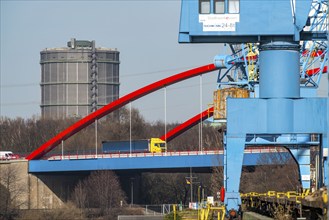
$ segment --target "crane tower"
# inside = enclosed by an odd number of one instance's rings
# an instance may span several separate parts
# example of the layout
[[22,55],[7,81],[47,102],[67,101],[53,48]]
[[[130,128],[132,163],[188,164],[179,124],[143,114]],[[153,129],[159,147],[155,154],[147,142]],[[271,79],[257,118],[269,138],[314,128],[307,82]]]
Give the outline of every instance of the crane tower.
[[182,0],[179,39],[179,43],[231,43],[232,55],[217,55],[213,60],[219,69],[218,86],[234,86],[246,88],[252,93],[254,98],[228,98],[226,105],[226,120],[227,126],[224,161],[224,185],[226,189],[225,205],[231,218],[239,212],[241,201],[239,190],[244,148],[249,145],[273,145],[286,147],[291,153],[299,167],[301,181],[303,188],[310,188],[310,146],[318,145],[321,158],[320,167],[324,169],[324,176],[320,175],[318,184],[328,186],[328,163],[327,159],[328,151],[329,98],[318,98],[315,93],[323,72],[327,71],[328,53],[328,2],[323,0],[273,0],[263,1],[241,0]]

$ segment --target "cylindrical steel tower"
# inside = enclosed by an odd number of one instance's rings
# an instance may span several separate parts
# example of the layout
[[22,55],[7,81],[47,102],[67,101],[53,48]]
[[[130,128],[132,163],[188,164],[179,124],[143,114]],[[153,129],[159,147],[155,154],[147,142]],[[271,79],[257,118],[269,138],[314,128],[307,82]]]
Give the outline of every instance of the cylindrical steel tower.
[[43,118],[55,118],[78,117],[82,117],[87,115],[98,108],[103,106],[119,98],[119,53],[116,49],[102,48],[95,48],[95,41],[83,41],[72,39],[67,44],[68,47],[60,48],[47,48],[40,52],[41,56],[40,62],[41,66],[41,114]]

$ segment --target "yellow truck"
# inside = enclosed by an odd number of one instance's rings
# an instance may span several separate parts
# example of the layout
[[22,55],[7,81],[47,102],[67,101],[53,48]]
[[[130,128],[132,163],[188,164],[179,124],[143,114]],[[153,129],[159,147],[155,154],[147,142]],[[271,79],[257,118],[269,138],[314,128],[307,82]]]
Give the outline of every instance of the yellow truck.
[[136,153],[145,153],[143,152],[154,153],[165,152],[166,150],[166,142],[158,138],[152,138],[150,139],[135,140],[113,141],[103,141],[102,143],[102,147],[103,153],[131,153],[129,152]]

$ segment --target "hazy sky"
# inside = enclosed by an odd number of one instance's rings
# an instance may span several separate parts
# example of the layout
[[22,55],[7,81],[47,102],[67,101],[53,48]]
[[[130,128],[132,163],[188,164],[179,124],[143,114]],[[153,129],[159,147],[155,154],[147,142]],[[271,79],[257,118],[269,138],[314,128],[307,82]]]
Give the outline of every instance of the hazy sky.
[[[1,116],[29,118],[33,115],[40,115],[41,88],[39,84],[41,79],[40,62],[40,51],[45,48],[62,47],[73,37],[79,40],[96,40],[96,46],[116,48],[120,51],[120,97],[150,83],[190,68],[211,63],[216,54],[229,54],[228,48],[218,44],[178,44],[178,38],[180,7],[180,0],[127,1],[123,0],[113,1],[1,1],[1,99]],[[200,76],[167,88],[167,121],[176,121],[181,122],[193,116],[212,103],[212,95],[216,87],[217,72],[212,72],[202,77],[202,106],[200,106]],[[133,106],[139,109],[148,121],[163,120],[165,115],[164,106],[164,90],[155,93],[133,102]],[[322,90],[322,94],[328,94]]]
[[[40,114],[41,91],[39,83],[41,79],[40,64],[40,51],[45,48],[66,46],[66,42],[72,37],[82,40],[96,40],[96,46],[116,48],[120,51],[120,97],[150,83],[190,68],[211,63],[217,53],[226,54],[228,49],[219,44],[201,44],[197,45],[183,44],[178,44],[178,36],[180,9],[180,0],[148,1],[6,1],[1,0],[1,116],[15,117],[19,116],[25,118]],[[200,77],[186,81],[167,88],[167,121],[184,121],[200,111]],[[133,106],[138,108],[148,121],[162,120],[164,116],[164,91],[160,90],[154,94],[133,102]],[[217,72],[202,76],[202,109],[206,108],[208,104],[212,102],[212,93],[216,88],[216,82]]]

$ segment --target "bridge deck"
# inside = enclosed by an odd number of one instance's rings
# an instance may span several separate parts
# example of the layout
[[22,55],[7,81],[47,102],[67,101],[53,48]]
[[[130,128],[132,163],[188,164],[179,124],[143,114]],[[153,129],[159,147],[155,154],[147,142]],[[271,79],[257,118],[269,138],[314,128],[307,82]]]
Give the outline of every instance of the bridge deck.
[[[142,170],[169,169],[198,168],[210,168],[223,165],[223,151],[201,151],[203,152],[195,151],[184,152],[151,153],[118,154],[83,155],[52,156],[46,160],[33,160],[29,161],[29,173],[54,172],[74,172],[100,170]],[[251,166],[270,163],[265,161],[264,157],[279,153],[277,152],[266,151],[262,150],[263,151],[245,153],[244,158],[244,166]],[[288,154],[288,152],[281,152],[281,154]]]

